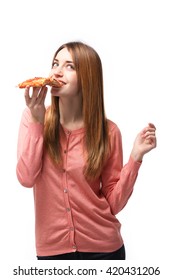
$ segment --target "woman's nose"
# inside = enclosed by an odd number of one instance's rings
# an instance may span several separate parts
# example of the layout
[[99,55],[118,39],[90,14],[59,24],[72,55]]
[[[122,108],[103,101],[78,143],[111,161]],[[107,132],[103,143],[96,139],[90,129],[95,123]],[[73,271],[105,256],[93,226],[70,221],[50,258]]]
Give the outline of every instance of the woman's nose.
[[58,68],[54,69],[54,75],[61,76],[63,76],[63,71],[62,67],[56,67]]

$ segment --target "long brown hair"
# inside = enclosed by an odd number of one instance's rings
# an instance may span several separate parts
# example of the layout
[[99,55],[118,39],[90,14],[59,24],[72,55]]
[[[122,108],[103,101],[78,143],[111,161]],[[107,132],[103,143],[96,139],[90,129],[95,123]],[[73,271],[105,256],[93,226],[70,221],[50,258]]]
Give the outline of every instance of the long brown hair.
[[[82,105],[83,119],[86,133],[84,144],[87,156],[86,163],[84,170],[84,174],[86,178],[92,180],[98,178],[100,175],[105,161],[108,155],[109,149],[108,124],[105,114],[103,92],[103,76],[101,59],[95,50],[91,47],[81,42],[70,42],[63,45],[55,52],[52,63],[53,64],[55,58],[59,51],[65,48],[71,53],[75,67],[78,79],[78,83],[79,89],[82,94]],[[61,164],[62,162],[60,140],[60,125],[59,102],[59,97],[52,96],[51,105],[46,113],[44,135],[44,142],[50,156],[56,164]]]

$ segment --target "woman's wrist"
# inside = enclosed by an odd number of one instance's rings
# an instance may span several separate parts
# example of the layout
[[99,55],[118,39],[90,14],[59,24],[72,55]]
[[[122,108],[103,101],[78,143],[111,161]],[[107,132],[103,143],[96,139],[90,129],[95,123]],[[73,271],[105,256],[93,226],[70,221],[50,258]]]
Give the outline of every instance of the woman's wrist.
[[143,155],[138,152],[136,152],[132,150],[131,154],[131,158],[132,157],[134,161],[141,162],[142,162],[143,158]]
[[31,118],[31,120],[33,123],[37,123],[44,124],[44,117],[35,118],[33,115]]

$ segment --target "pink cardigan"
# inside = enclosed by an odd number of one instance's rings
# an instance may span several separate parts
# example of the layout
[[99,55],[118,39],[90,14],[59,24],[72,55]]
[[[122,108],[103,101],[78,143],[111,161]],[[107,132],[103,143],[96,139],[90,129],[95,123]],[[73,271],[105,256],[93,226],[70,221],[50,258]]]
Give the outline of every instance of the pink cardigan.
[[59,168],[54,165],[47,154],[43,149],[43,125],[38,123],[32,123],[29,109],[24,110],[19,130],[18,147],[17,177],[21,185],[29,188],[33,187],[35,206],[36,248],[37,255],[42,256],[61,254],[75,251],[86,252],[109,252],[117,250],[123,245],[123,240],[120,231],[121,225],[115,215],[123,209],[132,193],[133,189],[141,163],[135,161],[130,157],[128,163],[123,167],[122,141],[120,131],[116,124],[109,120],[109,135],[111,142],[111,154],[105,166],[100,178],[91,183],[88,182],[83,175],[83,168],[84,164],[82,140],[85,135],[85,128],[72,131],[68,131],[63,128],[66,137],[61,139],[61,143],[63,148],[63,168]]

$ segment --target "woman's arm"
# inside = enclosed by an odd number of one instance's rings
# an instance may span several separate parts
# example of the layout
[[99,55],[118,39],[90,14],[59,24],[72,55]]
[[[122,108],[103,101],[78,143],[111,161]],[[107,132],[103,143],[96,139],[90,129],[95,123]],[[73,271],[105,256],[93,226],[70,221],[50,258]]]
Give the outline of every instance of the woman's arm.
[[155,128],[151,129],[150,125],[141,131],[143,132],[138,134],[135,140],[134,145],[128,162],[123,168],[123,157],[122,142],[120,130],[115,126],[110,136],[111,138],[111,155],[104,168],[102,174],[102,192],[106,198],[111,208],[113,214],[115,215],[123,209],[132,193],[133,189],[144,154],[156,146],[155,132]]
[[26,187],[33,187],[40,173],[42,165],[43,147],[43,124],[42,124],[38,122],[32,122],[31,117],[30,111],[27,107],[23,113],[20,125],[18,138],[17,157],[18,160],[17,163],[16,171],[18,179],[21,184]]
[[29,93],[30,89],[29,87],[26,87],[25,92],[25,101],[28,108],[24,112],[21,121],[19,130],[18,141],[17,156],[18,160],[16,170],[17,176],[20,183],[24,186],[28,187],[32,187],[35,183],[40,173],[42,165],[43,147],[43,140],[44,118],[46,109],[44,103],[47,91],[47,87],[37,88],[33,88],[31,98]]

